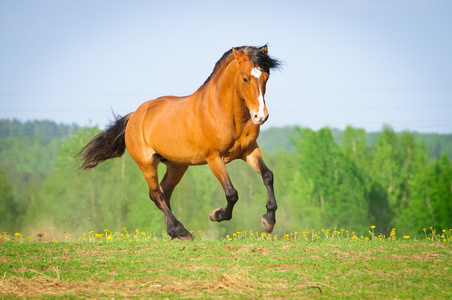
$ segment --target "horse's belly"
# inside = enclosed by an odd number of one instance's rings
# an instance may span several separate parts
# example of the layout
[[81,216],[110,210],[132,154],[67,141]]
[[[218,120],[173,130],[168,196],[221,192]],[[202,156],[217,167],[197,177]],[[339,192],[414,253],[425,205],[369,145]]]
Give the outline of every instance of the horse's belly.
[[181,165],[201,165],[206,164],[206,162],[205,158],[191,151],[185,151],[181,149],[177,151],[173,151],[168,149],[161,149],[158,147],[159,149],[155,151],[162,157],[161,161],[164,163],[166,162],[170,162]]

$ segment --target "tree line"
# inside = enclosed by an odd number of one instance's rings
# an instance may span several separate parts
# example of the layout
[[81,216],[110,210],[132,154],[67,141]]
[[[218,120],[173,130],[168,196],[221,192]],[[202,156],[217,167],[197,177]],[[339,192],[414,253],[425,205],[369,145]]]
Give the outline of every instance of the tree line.
[[[390,126],[385,126],[380,133],[370,134],[361,129],[348,127],[343,132],[325,128],[317,131],[296,127],[263,131],[260,140],[265,161],[275,175],[275,191],[278,204],[276,234],[291,232],[338,228],[363,234],[374,224],[380,233],[388,234],[394,226],[400,232],[413,235],[421,233],[423,228],[447,229],[452,227],[452,165],[448,152],[434,153],[419,134],[408,132],[396,133]],[[34,130],[34,135],[17,133],[31,132],[32,122],[27,125],[28,129],[20,129],[20,122],[2,121],[0,127],[2,134],[0,141],[0,233],[54,227],[79,234],[90,231],[120,230],[125,227],[160,233],[165,226],[163,215],[148,198],[146,183],[139,169],[127,153],[122,157],[106,162],[89,172],[78,171],[79,162],[74,157],[92,137],[99,132],[99,128],[36,122],[37,127],[47,124],[49,128],[61,128],[60,132],[53,130]],[[200,230],[211,236],[222,235],[241,230],[259,230],[260,216],[265,213],[266,193],[260,177],[243,161],[235,161],[227,166],[233,183],[239,193],[239,201],[230,222],[213,223],[208,220],[210,211],[226,204],[223,190],[207,166],[191,167],[175,190],[172,199],[173,213],[191,230]],[[7,134],[9,125],[16,128],[16,134]],[[165,167],[161,164],[159,175],[164,175]]]

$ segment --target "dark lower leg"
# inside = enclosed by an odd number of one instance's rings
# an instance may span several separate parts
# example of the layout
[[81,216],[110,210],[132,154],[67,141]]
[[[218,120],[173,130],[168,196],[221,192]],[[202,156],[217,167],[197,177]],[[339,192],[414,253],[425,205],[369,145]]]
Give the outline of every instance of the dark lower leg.
[[214,156],[207,160],[208,163],[213,173],[219,181],[223,188],[224,189],[227,201],[227,204],[225,208],[218,208],[210,213],[210,220],[220,222],[220,221],[229,220],[232,218],[232,214],[233,208],[235,204],[238,200],[238,194],[233,186],[223,160],[218,156]]
[[167,232],[171,237],[173,239],[192,240],[192,236],[190,232],[186,229],[180,221],[176,219],[176,218],[171,211],[166,202],[163,192],[156,193],[150,190],[149,194],[151,199],[156,205],[164,214],[167,227]]
[[231,185],[228,189],[226,193],[227,204],[225,208],[218,208],[210,213],[210,220],[220,222],[225,220],[229,220],[232,218],[232,214],[233,208],[235,204],[238,200],[238,194],[234,187]]
[[273,185],[273,175],[272,171],[268,169],[262,158],[262,156],[257,143],[254,143],[248,152],[244,153],[243,158],[257,173],[261,174],[263,181],[267,191],[267,202],[266,207],[268,212],[262,216],[261,221],[261,226],[264,231],[268,233],[272,232],[274,226],[276,222],[275,216],[275,212],[277,208],[274,192]]
[[264,231],[269,233],[273,231],[273,228],[276,222],[275,213],[277,209],[277,206],[274,193],[273,184],[273,174],[268,168],[262,174],[263,181],[267,191],[267,202],[266,207],[268,212],[262,216],[261,222],[261,226]]

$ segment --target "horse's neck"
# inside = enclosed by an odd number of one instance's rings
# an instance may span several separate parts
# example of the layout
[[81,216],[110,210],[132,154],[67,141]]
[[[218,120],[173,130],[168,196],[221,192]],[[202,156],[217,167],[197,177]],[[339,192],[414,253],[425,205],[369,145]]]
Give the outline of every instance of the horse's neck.
[[[234,60],[231,61],[222,69],[203,87],[202,96],[202,105],[206,107],[208,112],[209,111],[215,112],[217,118],[222,117],[232,119],[242,122],[244,120],[238,120],[236,119],[246,117],[246,113],[247,109],[243,101],[238,98],[234,85],[235,72],[237,72],[237,64]],[[217,115],[221,110],[221,116]]]

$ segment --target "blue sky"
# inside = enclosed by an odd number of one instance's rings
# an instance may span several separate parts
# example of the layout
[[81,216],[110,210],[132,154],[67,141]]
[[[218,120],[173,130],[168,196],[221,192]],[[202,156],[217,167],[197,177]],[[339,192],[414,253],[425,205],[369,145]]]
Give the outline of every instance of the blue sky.
[[284,61],[284,68],[271,74],[267,87],[266,101],[270,116],[263,129],[273,126],[298,125],[318,129],[324,126],[343,128],[348,125],[364,128],[368,131],[379,131],[385,123],[398,131],[407,130],[426,132],[452,133],[452,1],[362,1],[358,0],[316,1],[113,1],[96,0],[16,1],[0,0],[0,118],[16,118],[20,120],[49,119],[57,122],[99,125],[102,129],[111,118],[111,109],[122,115],[132,112],[144,101],[165,95],[187,95],[193,93],[205,80],[222,54],[233,46],[269,44],[269,54]]

